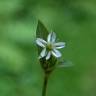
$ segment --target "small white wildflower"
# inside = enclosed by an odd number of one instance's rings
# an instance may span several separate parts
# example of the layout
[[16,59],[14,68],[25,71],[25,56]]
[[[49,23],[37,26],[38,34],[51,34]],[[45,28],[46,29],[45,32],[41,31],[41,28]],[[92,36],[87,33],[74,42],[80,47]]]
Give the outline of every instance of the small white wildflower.
[[55,40],[56,42],[56,34],[53,32],[52,32],[48,35],[47,40],[47,41],[44,40],[40,38],[37,38],[36,42],[37,44],[38,45],[43,48],[42,52],[40,54],[39,58],[47,57],[46,58],[46,60],[50,59],[51,55],[56,56],[54,57],[58,58],[62,56],[61,53],[56,49],[60,49],[65,47],[65,42],[60,42],[56,43]]

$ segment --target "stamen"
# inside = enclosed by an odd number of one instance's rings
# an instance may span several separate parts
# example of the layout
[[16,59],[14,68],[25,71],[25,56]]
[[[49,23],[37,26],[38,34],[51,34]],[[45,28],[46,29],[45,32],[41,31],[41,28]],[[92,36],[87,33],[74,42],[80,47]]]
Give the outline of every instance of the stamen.
[[46,45],[48,51],[51,51],[53,48],[53,46],[50,42],[48,45],[47,43],[47,47]]

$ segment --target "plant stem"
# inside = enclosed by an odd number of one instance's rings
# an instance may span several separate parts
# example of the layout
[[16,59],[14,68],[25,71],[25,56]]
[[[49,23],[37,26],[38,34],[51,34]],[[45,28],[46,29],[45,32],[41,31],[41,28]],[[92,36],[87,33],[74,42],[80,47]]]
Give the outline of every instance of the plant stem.
[[46,96],[46,92],[47,88],[48,80],[49,75],[47,74],[45,74],[44,79],[43,87],[42,92],[42,96]]

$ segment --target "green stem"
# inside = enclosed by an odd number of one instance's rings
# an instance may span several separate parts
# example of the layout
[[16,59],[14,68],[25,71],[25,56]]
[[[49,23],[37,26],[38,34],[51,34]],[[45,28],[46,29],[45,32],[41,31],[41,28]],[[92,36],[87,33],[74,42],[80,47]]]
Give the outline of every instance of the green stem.
[[42,92],[42,96],[46,96],[46,92],[47,88],[48,80],[49,75],[45,74],[44,79],[43,87]]

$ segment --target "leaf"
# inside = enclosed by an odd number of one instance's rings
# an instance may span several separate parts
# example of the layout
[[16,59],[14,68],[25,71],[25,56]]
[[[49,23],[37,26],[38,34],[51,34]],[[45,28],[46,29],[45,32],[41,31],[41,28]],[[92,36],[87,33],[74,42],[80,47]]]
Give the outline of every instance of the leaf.
[[[49,33],[47,29],[44,25],[39,19],[38,22],[36,33],[36,38],[41,38],[45,40],[47,40],[47,37]],[[42,49],[41,48],[41,47],[38,46],[38,53],[39,55]]]
[[61,61],[59,61],[57,66],[55,67],[59,68],[68,67],[72,67],[74,65],[71,61],[63,60]]

